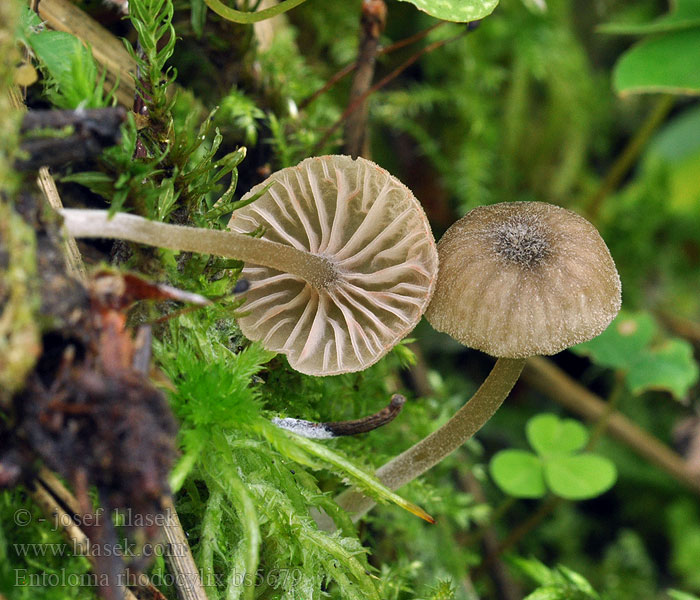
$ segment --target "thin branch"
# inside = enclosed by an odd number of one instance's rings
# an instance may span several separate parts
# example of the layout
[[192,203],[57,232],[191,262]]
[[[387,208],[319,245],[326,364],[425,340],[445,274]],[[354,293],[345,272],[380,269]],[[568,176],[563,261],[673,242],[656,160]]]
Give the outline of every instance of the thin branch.
[[360,108],[369,96],[389,83],[424,55],[462,37],[471,31],[471,28],[466,28],[458,35],[431,43],[415,53],[386,76],[367,90],[363,95],[359,97],[349,105],[337,121],[329,128],[313,150],[311,154],[318,154],[326,144],[330,138],[348,117],[351,114]]
[[[94,552],[90,552],[91,542],[89,538],[75,520],[75,516],[83,513],[73,509],[78,508],[79,502],[62,484],[58,478],[46,469],[42,469],[40,476],[35,480],[31,494],[34,500],[53,521],[55,527],[59,528],[71,543],[71,548],[79,555],[85,556],[94,567],[96,558]],[[137,600],[137,596],[126,587],[118,586],[125,600]],[[144,575],[138,579],[139,588],[148,583],[148,578]]]
[[167,518],[163,529],[169,545],[169,551],[165,554],[174,575],[175,584],[178,592],[178,597],[182,600],[207,600],[207,596],[202,583],[199,571],[192,555],[188,541],[171,498],[163,499],[164,510]]
[[[374,77],[375,68],[379,38],[385,26],[387,9],[384,0],[363,0],[362,5],[360,39],[358,52],[357,65],[350,92],[349,100],[350,104],[359,98],[364,97]],[[368,104],[365,96],[358,109],[349,115],[345,123],[345,137],[344,152],[354,158],[359,156],[368,157],[369,147],[369,139],[367,127],[368,117]]]
[[254,12],[241,11],[228,7],[219,0],[204,0],[208,7],[217,14],[227,20],[242,24],[252,24],[284,13],[303,3],[306,0],[285,0],[269,8]]
[[[299,110],[304,109],[319,97],[328,91],[337,83],[357,68],[358,62],[354,61],[341,69],[332,76],[322,87],[299,103]],[[382,56],[393,52],[406,46],[414,43],[426,37],[434,30],[446,24],[446,21],[441,21],[413,35],[398,41],[388,46],[379,48],[377,52],[377,56]]]

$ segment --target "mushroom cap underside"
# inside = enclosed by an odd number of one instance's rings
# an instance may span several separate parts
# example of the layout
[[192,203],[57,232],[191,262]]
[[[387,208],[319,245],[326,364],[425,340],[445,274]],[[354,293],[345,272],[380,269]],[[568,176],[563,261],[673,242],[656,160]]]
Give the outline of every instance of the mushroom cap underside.
[[258,340],[268,349],[286,354],[291,366],[306,374],[329,375],[362,370],[375,363],[414,328],[430,301],[437,277],[437,253],[433,236],[422,208],[409,189],[383,169],[365,159],[342,156],[325,156],[306,159],[297,166],[283,169],[249,191],[244,200],[268,188],[258,200],[234,212],[228,227],[244,234],[263,228],[263,238],[323,257],[335,267],[339,277],[327,286],[315,286],[297,276],[259,265],[246,264],[242,276],[251,283],[242,309],[245,313],[238,321],[242,331],[249,339]]
[[511,202],[475,208],[448,230],[438,244],[440,265],[438,283],[426,316],[435,329],[447,333],[462,343],[497,357],[522,358],[534,355],[550,355],[599,335],[618,313],[621,303],[620,279],[606,245],[593,225],[575,213],[557,206],[538,202]]

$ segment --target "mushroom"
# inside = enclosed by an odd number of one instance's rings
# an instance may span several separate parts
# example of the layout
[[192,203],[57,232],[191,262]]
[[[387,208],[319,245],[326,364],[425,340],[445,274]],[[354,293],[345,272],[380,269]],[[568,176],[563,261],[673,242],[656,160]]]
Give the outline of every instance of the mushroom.
[[[375,475],[390,489],[395,489],[417,477],[451,453],[476,433],[493,415],[508,395],[521,373],[527,357],[541,354],[550,355],[599,335],[618,313],[621,303],[621,285],[612,257],[596,229],[588,221],[568,210],[542,202],[508,202],[474,209],[450,227],[438,244],[440,267],[435,294],[426,312],[426,318],[436,330],[447,333],[460,342],[499,358],[493,369],[472,398],[443,426],[380,468]],[[373,506],[373,501],[350,489],[338,497],[339,504],[358,518]]]
[[[233,213],[227,232],[165,224],[122,213],[110,217],[106,211],[67,209],[61,210],[68,231],[76,237],[103,237],[123,239],[161,247],[241,259],[246,263],[242,274],[250,283],[239,324],[247,338],[261,341],[265,348],[286,354],[293,369],[312,375],[329,375],[362,370],[375,363],[414,328],[430,301],[437,277],[437,251],[425,214],[410,190],[388,172],[369,161],[342,156],[324,156],[303,160],[299,165],[278,171],[244,195],[242,203],[260,193],[260,198]],[[262,239],[250,235],[263,228]]]

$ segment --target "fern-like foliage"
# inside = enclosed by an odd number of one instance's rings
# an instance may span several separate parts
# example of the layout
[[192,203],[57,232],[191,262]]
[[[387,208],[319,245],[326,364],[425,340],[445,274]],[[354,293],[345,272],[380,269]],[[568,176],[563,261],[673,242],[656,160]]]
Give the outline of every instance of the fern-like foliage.
[[[340,587],[344,598],[380,598],[362,547],[356,536],[319,531],[310,513],[311,508],[334,510],[330,498],[322,493],[308,470],[326,466],[328,461],[310,451],[308,443],[272,426],[262,412],[259,374],[272,355],[255,344],[235,353],[229,349],[226,331],[214,322],[208,329],[188,317],[181,317],[178,327],[171,327],[168,344],[157,344],[156,352],[161,365],[178,390],[172,393],[173,407],[181,422],[180,436],[183,455],[172,476],[173,488],[181,490],[180,504],[186,522],[191,518],[195,553],[206,583],[211,583],[210,597],[250,598],[268,588],[279,598],[320,598],[324,588],[333,582]],[[352,532],[352,525],[340,518],[343,532]]]

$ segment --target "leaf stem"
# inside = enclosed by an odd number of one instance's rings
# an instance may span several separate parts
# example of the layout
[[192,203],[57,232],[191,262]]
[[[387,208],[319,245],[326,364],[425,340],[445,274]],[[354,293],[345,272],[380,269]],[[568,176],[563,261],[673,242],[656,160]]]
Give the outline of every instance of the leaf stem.
[[249,12],[237,10],[229,7],[224,4],[219,0],[204,0],[209,8],[220,16],[230,21],[243,24],[251,24],[274,17],[290,10],[303,3],[306,0],[285,0],[274,6],[255,12]]
[[[396,489],[413,480],[441,461],[474,435],[496,412],[510,392],[524,367],[525,359],[499,358],[488,377],[474,395],[447,423],[413,446],[378,469],[376,475],[380,482],[390,489]],[[349,490],[338,496],[336,502],[357,520],[374,505],[374,501],[354,490]]]

